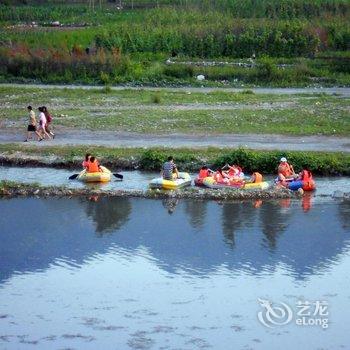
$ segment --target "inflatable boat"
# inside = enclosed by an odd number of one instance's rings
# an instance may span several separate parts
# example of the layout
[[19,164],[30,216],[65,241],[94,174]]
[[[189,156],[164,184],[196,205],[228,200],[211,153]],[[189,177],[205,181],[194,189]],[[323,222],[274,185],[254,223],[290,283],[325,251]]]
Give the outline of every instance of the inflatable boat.
[[110,182],[112,173],[108,169],[103,166],[99,166],[102,171],[98,172],[89,173],[85,170],[84,170],[78,175],[77,179],[83,182],[89,183],[100,182]]
[[292,191],[296,191],[300,189],[300,188],[304,190],[305,191],[312,191],[316,189],[316,184],[310,171],[304,170],[301,173],[301,177],[292,181],[285,181],[281,182],[278,178],[274,181],[278,184],[277,185],[285,187],[291,190]]
[[234,182],[228,182],[218,183],[215,181],[213,177],[208,177],[204,179],[203,180],[203,185],[209,188],[217,189],[224,188],[238,189],[245,190],[260,190],[267,189],[269,186],[268,182],[262,181],[264,182],[252,183],[245,183],[244,181]]
[[189,174],[185,172],[179,172],[179,178],[172,180],[167,180],[161,177],[151,180],[150,185],[149,183],[150,188],[154,189],[158,189],[173,190],[185,187],[191,185],[191,178]]

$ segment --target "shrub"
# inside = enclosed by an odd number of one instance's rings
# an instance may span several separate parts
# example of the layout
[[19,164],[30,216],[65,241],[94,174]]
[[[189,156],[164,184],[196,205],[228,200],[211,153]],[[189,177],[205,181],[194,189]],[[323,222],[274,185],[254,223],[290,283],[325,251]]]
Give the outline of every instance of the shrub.
[[163,153],[157,150],[146,150],[142,155],[140,160],[140,164],[141,168],[149,170],[160,170],[162,166],[166,159],[166,155]]
[[279,75],[276,66],[272,60],[268,57],[263,57],[259,62],[257,66],[257,78],[258,80],[267,81],[273,81],[278,79]]
[[168,65],[164,67],[163,72],[163,74],[169,77],[171,77],[179,79],[184,79],[193,77],[194,71],[193,67],[191,66],[179,64],[171,64],[173,65]]
[[157,94],[152,95],[151,100],[152,103],[159,104],[161,103],[161,98],[159,93],[155,93]]
[[308,169],[315,174],[328,175],[350,175],[350,157],[344,157],[344,154],[332,153],[301,152],[295,151],[286,152],[278,151],[271,151],[267,152],[257,151],[239,148],[217,158],[214,162],[214,167],[221,167],[227,164],[239,164],[247,174],[255,171],[259,171],[266,174],[276,173],[277,167],[282,156],[286,156],[289,162],[294,165],[295,172],[299,172],[303,169]]

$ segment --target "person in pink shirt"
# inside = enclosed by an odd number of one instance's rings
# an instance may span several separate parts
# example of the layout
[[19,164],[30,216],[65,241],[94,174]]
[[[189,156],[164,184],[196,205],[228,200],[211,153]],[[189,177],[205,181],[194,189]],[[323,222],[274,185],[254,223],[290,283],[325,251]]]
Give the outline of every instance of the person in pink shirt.
[[49,139],[51,139],[51,136],[47,133],[46,128],[47,121],[42,107],[40,107],[38,108],[39,112],[39,128],[38,132],[41,134],[42,138],[41,140],[39,141],[44,140],[42,139],[46,137],[45,136]]
[[86,169],[87,169],[90,161],[91,155],[92,154],[87,153],[85,156],[85,158],[82,164],[83,168]]

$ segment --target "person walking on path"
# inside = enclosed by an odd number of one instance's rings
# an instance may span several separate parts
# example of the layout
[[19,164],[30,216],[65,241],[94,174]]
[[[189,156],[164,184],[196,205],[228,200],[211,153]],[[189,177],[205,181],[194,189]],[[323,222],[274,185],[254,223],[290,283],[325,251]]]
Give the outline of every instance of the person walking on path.
[[55,138],[55,134],[52,132],[51,128],[52,116],[49,112],[47,108],[48,107],[43,106],[42,108],[46,118],[46,122],[45,131],[53,137],[51,138]]
[[38,108],[39,112],[39,133],[41,133],[42,139],[39,141],[43,140],[46,135],[48,139],[51,139],[51,136],[47,133],[46,128],[47,121],[42,107],[40,107]]
[[37,135],[38,139],[39,142],[42,138],[39,132],[37,131],[36,122],[35,112],[33,111],[32,106],[28,105],[27,109],[29,113],[29,119],[27,129],[27,136],[25,142],[28,142],[31,138],[32,140],[32,133],[34,133]]

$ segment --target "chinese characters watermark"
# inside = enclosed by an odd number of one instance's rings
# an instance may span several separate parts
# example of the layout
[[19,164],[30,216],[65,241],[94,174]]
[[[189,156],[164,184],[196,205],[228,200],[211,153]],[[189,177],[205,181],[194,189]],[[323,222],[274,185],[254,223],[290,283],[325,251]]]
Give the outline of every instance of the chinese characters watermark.
[[269,328],[286,325],[293,321],[297,326],[319,326],[325,329],[329,327],[329,318],[328,303],[325,301],[315,300],[317,301],[306,301],[298,300],[294,309],[289,305],[283,302],[273,303],[271,301],[259,298],[258,301],[262,309],[258,313],[258,319],[260,323]]

